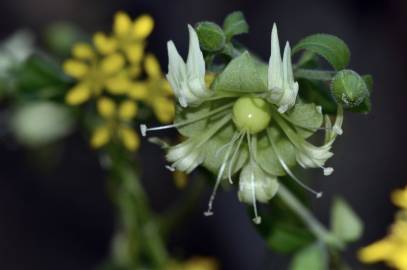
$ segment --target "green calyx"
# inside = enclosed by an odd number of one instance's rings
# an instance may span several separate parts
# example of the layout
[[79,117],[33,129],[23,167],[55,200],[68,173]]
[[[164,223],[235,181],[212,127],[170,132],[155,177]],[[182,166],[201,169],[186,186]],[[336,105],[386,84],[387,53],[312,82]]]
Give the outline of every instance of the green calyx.
[[233,107],[233,120],[237,128],[242,131],[248,132],[251,134],[255,134],[260,132],[266,129],[269,125],[271,118],[271,111],[270,104],[264,100],[260,98],[248,96],[244,96],[239,98],[235,103]]

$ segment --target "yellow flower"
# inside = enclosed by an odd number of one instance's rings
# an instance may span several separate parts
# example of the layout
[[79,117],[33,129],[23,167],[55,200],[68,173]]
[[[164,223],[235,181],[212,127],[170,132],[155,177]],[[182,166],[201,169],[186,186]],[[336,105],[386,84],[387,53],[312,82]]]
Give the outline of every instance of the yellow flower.
[[407,186],[406,188],[397,190],[394,191],[391,196],[392,202],[397,206],[403,208],[407,210]]
[[98,100],[97,105],[98,112],[104,121],[104,123],[95,129],[91,138],[91,146],[94,148],[98,148],[102,147],[112,140],[118,139],[128,150],[133,151],[137,150],[140,144],[140,140],[138,135],[131,126],[131,121],[137,116],[137,104],[130,100],[124,100],[117,106],[115,102],[111,99],[106,97],[103,97]]
[[215,259],[207,257],[194,257],[185,262],[184,265],[183,270],[218,270],[219,268],[217,261]]
[[147,54],[144,60],[144,68],[147,75],[147,79],[143,83],[135,82],[129,87],[128,94],[130,98],[137,100],[142,101],[152,108],[158,120],[162,123],[171,123],[175,114],[175,107],[173,99],[173,93],[168,83],[163,74],[158,61],[152,54]]
[[73,58],[66,60],[63,65],[64,72],[68,75],[77,80],[76,85],[69,90],[66,96],[66,102],[71,105],[79,105],[88,100],[93,96],[99,96],[105,88],[113,94],[118,94],[123,93],[127,90],[129,83],[128,74],[124,68],[126,63],[123,55],[114,52],[110,54],[102,56],[97,53],[91,45],[84,43],[79,43],[74,45],[72,52]]
[[127,13],[121,11],[116,13],[114,22],[113,31],[114,35],[113,39],[117,42],[112,47],[116,46],[118,50],[119,49],[123,51],[130,63],[139,63],[142,59],[144,51],[145,45],[145,40],[151,33],[154,27],[154,21],[151,16],[144,14],[140,16],[133,21],[131,19]]
[[407,198],[407,187],[403,190],[398,190],[392,193],[392,201],[398,206],[404,208],[396,216],[396,220],[391,228],[388,236],[383,239],[369,245],[363,248],[358,252],[358,256],[361,261],[365,263],[374,263],[382,261],[385,262],[392,267],[399,270],[407,270]]

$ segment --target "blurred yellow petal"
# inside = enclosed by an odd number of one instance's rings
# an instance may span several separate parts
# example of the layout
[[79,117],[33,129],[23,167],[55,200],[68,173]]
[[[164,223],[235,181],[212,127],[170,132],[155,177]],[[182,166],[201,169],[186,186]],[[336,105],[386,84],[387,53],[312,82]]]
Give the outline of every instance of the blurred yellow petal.
[[148,89],[146,84],[144,83],[132,83],[128,90],[128,96],[136,100],[146,100],[148,97]]
[[166,79],[162,79],[162,89],[164,94],[169,96],[173,96],[174,94],[174,93],[169,83]]
[[[395,205],[405,209],[407,209],[407,188],[403,189],[400,189],[393,192],[392,191],[391,197],[392,201]],[[407,232],[406,233],[407,235]]]
[[119,118],[122,120],[128,121],[132,119],[136,116],[138,108],[136,103],[133,101],[129,100],[125,100],[120,104],[118,114],[119,114]]
[[130,77],[134,78],[138,78],[140,76],[141,72],[141,67],[139,63],[135,64],[132,64],[128,69],[128,73]]
[[189,259],[184,265],[184,266],[183,270],[218,270],[219,268],[219,266],[216,260],[212,258],[204,257],[194,257],[196,258]]
[[381,240],[359,250],[358,255],[359,260],[365,263],[373,263],[378,262],[384,260],[390,256],[395,249],[394,245],[389,241],[385,239]]
[[63,65],[64,72],[68,75],[74,78],[79,79],[83,78],[88,72],[89,70],[89,68],[87,64],[81,61],[77,60],[69,59],[70,60],[66,60]]
[[105,57],[101,62],[101,66],[100,66],[103,73],[108,74],[113,74],[118,72],[122,70],[125,64],[125,60],[123,56],[122,55],[118,53],[114,53]]
[[216,76],[215,77],[215,73],[209,72],[205,74],[205,83],[208,88],[210,88],[210,87]]
[[180,189],[184,189],[187,185],[188,181],[188,177],[186,173],[176,170],[173,174],[175,185],[176,187]]
[[145,69],[148,76],[152,78],[161,78],[162,76],[161,68],[159,63],[155,56],[151,54],[147,54],[144,61]]
[[144,44],[140,43],[133,43],[128,45],[124,48],[124,49],[129,62],[133,63],[137,63],[140,62],[143,56],[144,52]]
[[129,16],[124,12],[120,11],[118,12],[117,12],[115,16],[113,30],[114,28],[114,33],[119,36],[124,36],[129,34],[132,24],[132,22]]
[[98,99],[97,104],[98,113],[103,117],[106,118],[113,118],[116,112],[116,106],[115,102],[111,99],[106,97],[103,97]]
[[134,37],[138,39],[144,39],[151,34],[152,31],[154,27],[154,21],[152,17],[148,15],[145,14],[138,17],[135,21],[133,25],[133,29],[132,33],[133,37]]
[[390,259],[390,261],[391,265],[400,270],[406,270],[407,268],[407,246],[402,246],[404,247],[399,248],[396,250],[395,250]]
[[128,150],[133,151],[137,150],[140,144],[140,140],[138,135],[133,129],[126,127],[121,127],[119,130],[119,136],[123,143],[123,144]]
[[94,44],[98,51],[102,54],[110,54],[115,52],[117,48],[117,42],[114,38],[108,37],[103,33],[102,32],[98,32],[93,36],[93,40]]
[[69,90],[65,98],[66,103],[70,105],[78,105],[86,101],[90,98],[91,94],[91,90],[87,85],[83,84],[78,84]]
[[101,126],[94,130],[93,134],[92,134],[90,142],[92,147],[96,149],[101,147],[105,145],[109,142],[111,137],[111,133],[109,127],[107,126]]
[[119,75],[112,77],[106,80],[105,85],[106,83],[106,88],[110,93],[116,95],[126,94],[131,84],[128,77],[127,76],[123,74],[119,74]]
[[153,108],[157,118],[161,123],[169,123],[173,121],[175,114],[175,109],[174,102],[164,97],[157,97],[154,101]]
[[95,56],[95,54],[92,48],[89,44],[85,43],[78,43],[74,45],[72,51],[73,56],[79,59],[88,60],[93,59]]

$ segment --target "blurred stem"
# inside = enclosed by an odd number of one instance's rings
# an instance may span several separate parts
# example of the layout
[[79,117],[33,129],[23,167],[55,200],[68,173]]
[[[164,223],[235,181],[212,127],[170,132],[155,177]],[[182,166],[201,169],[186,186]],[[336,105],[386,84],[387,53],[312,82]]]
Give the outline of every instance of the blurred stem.
[[203,173],[199,173],[197,177],[193,182],[191,188],[187,191],[182,193],[186,194],[173,206],[169,209],[165,215],[161,220],[161,231],[164,237],[168,237],[169,233],[175,229],[178,225],[182,223],[189,214],[194,210],[197,203],[205,187],[205,177]]
[[339,249],[343,249],[344,245],[341,241],[326,229],[313,215],[291,192],[290,190],[280,183],[278,194],[283,201],[299,216],[314,235],[321,241],[332,247]]
[[300,69],[295,70],[294,74],[296,78],[302,78],[312,80],[317,80],[328,81],[332,80],[332,79],[335,74],[336,73],[332,71],[318,70],[308,69],[304,69],[300,68]]
[[168,258],[165,244],[159,231],[158,223],[149,206],[148,200],[139,178],[135,163],[124,152],[120,156],[109,153],[112,163],[110,170],[113,176],[114,186],[114,200],[118,209],[118,229],[112,243],[113,258],[114,262],[128,269],[138,269],[140,266],[140,259],[144,255],[152,265],[154,269],[160,270],[165,268]]

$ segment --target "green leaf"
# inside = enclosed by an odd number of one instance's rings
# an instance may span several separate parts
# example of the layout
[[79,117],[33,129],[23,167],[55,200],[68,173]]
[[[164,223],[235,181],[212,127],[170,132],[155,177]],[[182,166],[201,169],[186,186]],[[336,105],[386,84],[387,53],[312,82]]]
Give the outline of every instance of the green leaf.
[[363,225],[361,220],[351,208],[345,200],[341,198],[336,198],[332,207],[331,224],[333,233],[339,238],[345,241],[350,242],[355,241],[361,237],[363,230]]
[[233,36],[245,33],[248,33],[249,29],[249,27],[246,21],[243,13],[239,11],[237,11],[230,13],[225,19],[223,24],[223,28],[227,39],[230,40]]
[[59,66],[49,58],[44,55],[37,54],[30,57],[26,60],[17,72],[16,76],[18,81],[18,87],[22,92],[29,93],[38,97],[45,98],[57,95],[65,95],[64,91],[70,83],[70,81],[64,74]]
[[353,108],[361,104],[365,99],[369,97],[369,91],[365,82],[361,76],[355,72],[351,70],[342,70],[336,74],[331,83],[331,90],[334,97],[338,104],[342,105],[346,108]]
[[201,22],[197,24],[195,28],[196,28],[197,34],[200,42],[201,48],[207,51],[211,52],[215,52],[220,50],[224,47],[225,43],[226,37],[221,27],[215,23],[204,21],[206,22]]
[[313,236],[307,229],[288,223],[283,223],[275,221],[277,223],[273,227],[270,234],[266,240],[269,247],[278,252],[285,253],[289,253],[294,252],[308,244],[314,240]]
[[305,248],[296,254],[292,261],[291,265],[289,269],[292,270],[324,270],[328,269],[327,266],[327,260],[325,252],[320,244],[316,243],[312,245]]
[[322,108],[317,109],[319,107],[312,103],[297,103],[291,111],[287,114],[286,119],[290,121],[295,127],[298,133],[305,138],[307,138],[313,134],[317,128],[321,127],[323,121]]
[[327,34],[316,34],[307,37],[303,39],[297,44],[293,47],[293,54],[297,53],[298,51],[303,50],[309,51],[317,54],[322,57],[329,62],[334,69],[339,70],[344,69],[349,64],[350,58],[350,52],[347,46],[344,41],[335,36]]
[[225,92],[250,93],[256,93],[263,92],[267,90],[267,73],[268,67],[266,64],[262,63],[255,59],[246,51],[241,55],[230,62],[224,70],[217,78],[213,86],[215,91]]

